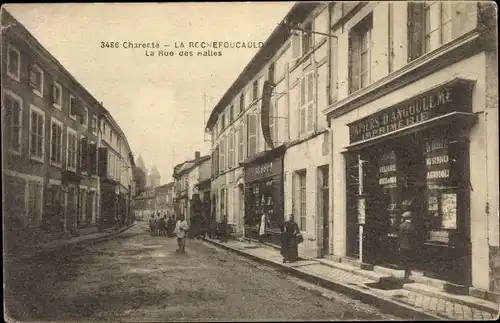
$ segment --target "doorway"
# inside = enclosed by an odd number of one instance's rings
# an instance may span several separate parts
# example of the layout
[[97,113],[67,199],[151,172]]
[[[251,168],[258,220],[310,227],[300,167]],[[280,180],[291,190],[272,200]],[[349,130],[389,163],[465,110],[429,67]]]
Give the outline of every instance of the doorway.
[[322,258],[330,254],[330,237],[329,233],[330,231],[329,222],[330,224],[329,217],[329,165],[319,167],[319,188],[318,192],[319,196],[319,203],[318,207],[319,215],[322,220],[321,226],[322,234],[321,233],[322,239],[320,247],[321,247],[321,252]]

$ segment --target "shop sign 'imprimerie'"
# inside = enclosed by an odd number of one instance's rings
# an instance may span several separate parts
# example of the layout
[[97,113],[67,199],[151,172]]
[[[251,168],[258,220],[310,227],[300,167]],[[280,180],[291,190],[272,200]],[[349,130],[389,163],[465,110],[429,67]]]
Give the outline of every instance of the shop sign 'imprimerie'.
[[432,90],[424,94],[383,110],[370,116],[349,124],[350,144],[375,138],[413,125],[421,123],[453,111],[463,111],[467,105],[464,95],[468,93],[462,86],[455,86],[449,85]]

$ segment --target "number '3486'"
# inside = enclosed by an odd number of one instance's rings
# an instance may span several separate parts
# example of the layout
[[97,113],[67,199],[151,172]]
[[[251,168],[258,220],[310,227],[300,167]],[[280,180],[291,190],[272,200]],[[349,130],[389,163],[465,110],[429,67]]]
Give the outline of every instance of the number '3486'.
[[101,42],[101,48],[119,48],[120,46],[119,47],[119,42]]

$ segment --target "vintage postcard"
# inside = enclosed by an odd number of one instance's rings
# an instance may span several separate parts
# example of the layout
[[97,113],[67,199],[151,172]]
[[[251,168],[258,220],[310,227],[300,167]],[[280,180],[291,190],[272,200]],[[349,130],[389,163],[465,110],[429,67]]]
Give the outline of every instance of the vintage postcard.
[[2,195],[4,290],[4,319],[9,322],[160,322],[390,320],[498,320],[500,306],[498,51],[497,4],[485,1],[377,1],[283,2],[87,3],[4,4],[1,9]]

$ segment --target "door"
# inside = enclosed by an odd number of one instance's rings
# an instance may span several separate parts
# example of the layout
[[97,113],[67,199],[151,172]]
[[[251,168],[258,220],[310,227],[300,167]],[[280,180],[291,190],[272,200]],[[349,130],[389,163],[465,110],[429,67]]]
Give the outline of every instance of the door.
[[329,234],[330,230],[329,225],[329,185],[328,176],[329,172],[328,170],[328,166],[322,166],[320,169],[320,185],[319,189],[320,199],[319,211],[321,212],[322,224],[322,243],[321,248],[323,257],[330,253],[329,240]]

